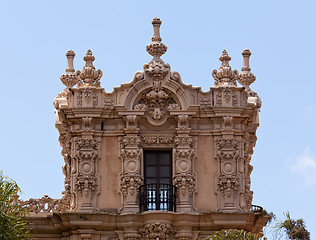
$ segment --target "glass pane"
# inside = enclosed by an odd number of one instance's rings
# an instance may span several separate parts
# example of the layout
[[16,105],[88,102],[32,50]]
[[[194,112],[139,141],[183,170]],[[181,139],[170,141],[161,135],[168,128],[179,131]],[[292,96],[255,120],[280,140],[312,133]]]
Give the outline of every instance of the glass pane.
[[147,166],[146,169],[146,175],[147,179],[149,177],[156,177],[156,167],[154,166]]
[[156,183],[156,178],[147,178],[146,180],[146,184],[149,184]]
[[159,157],[159,161],[160,165],[169,165],[170,163],[170,153],[166,152],[160,152]]
[[159,171],[160,171],[159,174],[160,172],[160,177],[164,178],[165,177],[169,177],[170,171],[170,170],[169,166],[160,166]]
[[170,184],[170,179],[168,178],[160,178],[160,183],[163,184]]
[[154,152],[146,152],[145,157],[145,164],[148,165],[155,165],[157,164],[156,157],[156,153]]

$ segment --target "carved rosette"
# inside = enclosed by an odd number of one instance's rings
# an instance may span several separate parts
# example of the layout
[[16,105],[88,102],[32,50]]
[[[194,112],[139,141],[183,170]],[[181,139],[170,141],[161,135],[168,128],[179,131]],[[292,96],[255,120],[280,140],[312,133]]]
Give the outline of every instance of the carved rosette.
[[139,231],[143,238],[143,239],[150,240],[165,240],[170,238],[176,233],[176,229],[169,224],[159,223],[149,223],[139,228]]
[[240,172],[241,158],[241,151],[242,141],[237,138],[218,138],[215,142],[215,157],[218,161],[218,171],[216,179],[216,192],[218,196],[218,211],[223,211],[232,212],[241,211],[240,202],[240,196],[244,191],[244,185],[242,175],[244,174]]

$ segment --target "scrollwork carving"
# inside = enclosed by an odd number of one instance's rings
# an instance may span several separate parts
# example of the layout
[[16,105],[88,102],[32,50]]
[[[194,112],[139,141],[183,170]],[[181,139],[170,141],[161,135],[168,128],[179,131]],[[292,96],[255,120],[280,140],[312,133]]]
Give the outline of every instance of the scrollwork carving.
[[169,136],[144,136],[143,139],[144,144],[150,145],[157,144],[172,144],[173,142],[173,137]]
[[186,193],[190,193],[188,194],[191,195],[194,193],[196,184],[195,183],[195,176],[192,174],[177,174],[174,178],[174,183],[177,188],[178,192],[183,195],[185,195]]
[[96,177],[94,176],[82,176],[78,177],[75,183],[75,187],[77,191],[80,195],[82,195],[86,196],[86,197],[90,195],[91,196],[93,195],[96,189],[97,183]]
[[128,174],[121,176],[121,190],[123,194],[123,195],[127,195],[128,193],[133,196],[134,195],[138,193],[138,190],[142,182],[142,177],[137,174],[138,175],[133,175]]
[[176,233],[176,229],[169,224],[157,223],[149,223],[139,228],[139,231],[143,238],[147,240],[157,240],[157,239],[161,240],[165,240],[172,236]]

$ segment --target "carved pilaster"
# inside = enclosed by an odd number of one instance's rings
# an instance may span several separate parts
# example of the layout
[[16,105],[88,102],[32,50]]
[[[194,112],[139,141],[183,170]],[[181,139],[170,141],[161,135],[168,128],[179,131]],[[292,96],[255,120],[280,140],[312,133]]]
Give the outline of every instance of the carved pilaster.
[[218,162],[218,170],[216,182],[216,193],[218,197],[218,211],[228,212],[232,212],[241,211],[240,204],[240,194],[243,193],[243,181],[242,175],[239,170],[240,169],[241,149],[242,143],[241,139],[229,137],[225,138],[224,137],[220,137],[215,140],[215,157]]
[[177,188],[178,202],[177,211],[182,212],[193,212],[193,195],[196,190],[196,176],[193,170],[193,161],[195,154],[194,143],[193,138],[189,135],[190,131],[189,124],[189,116],[185,114],[182,114],[177,117],[178,122],[178,126],[177,131],[178,134],[175,138],[175,147],[174,151],[175,161],[175,175],[173,180],[174,184]]
[[99,190],[100,184],[99,177],[97,171],[97,161],[100,157],[100,140],[98,137],[92,138],[83,138],[75,138],[74,143],[74,157],[75,161],[73,164],[73,180],[73,184],[72,188],[75,193],[77,209],[78,207],[82,211],[93,211],[97,209],[96,200],[97,194]]
[[123,198],[123,212],[138,212],[138,206],[137,201],[138,197],[139,187],[141,185],[142,181],[140,166],[141,166],[140,159],[142,152],[139,146],[141,142],[140,136],[135,135],[130,135],[119,138],[121,145],[121,153],[120,155],[123,162],[123,171],[121,174],[121,191]]

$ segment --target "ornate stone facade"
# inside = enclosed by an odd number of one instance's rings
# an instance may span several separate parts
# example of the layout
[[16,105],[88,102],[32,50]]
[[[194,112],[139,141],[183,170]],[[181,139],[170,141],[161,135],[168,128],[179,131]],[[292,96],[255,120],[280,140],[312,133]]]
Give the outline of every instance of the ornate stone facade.
[[[154,18],[153,23],[154,32],[151,43],[145,48],[153,58],[149,63],[143,66],[143,70],[136,73],[130,83],[123,84],[108,94],[101,86],[102,71],[95,68],[93,62],[95,58],[89,49],[84,57],[85,65],[82,71],[75,71],[73,63],[75,53],[69,49],[66,55],[68,63],[66,70],[60,79],[66,87],[54,100],[56,112],[56,127],[60,134],[59,139],[65,164],[62,169],[65,177],[65,187],[62,199],[52,199],[45,195],[42,199],[31,199],[25,202],[29,207],[31,215],[27,220],[34,223],[32,231],[37,238],[50,235],[50,239],[109,239],[132,240],[144,239],[163,240],[169,239],[188,240],[202,239],[213,231],[225,228],[241,228],[259,234],[269,217],[250,211],[253,193],[250,188],[251,158],[256,141],[256,130],[258,126],[258,115],[261,105],[261,99],[248,87],[256,80],[249,66],[250,51],[246,49],[242,54],[245,61],[240,73],[236,70],[232,70],[229,64],[231,59],[225,49],[219,59],[222,63],[218,70],[212,72],[215,81],[209,92],[203,92],[200,88],[184,84],[179,73],[171,71],[170,65],[162,61],[161,57],[167,50],[160,36],[160,18]],[[145,159],[145,154],[154,153],[160,155],[167,154],[170,158]]]

